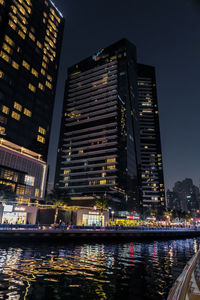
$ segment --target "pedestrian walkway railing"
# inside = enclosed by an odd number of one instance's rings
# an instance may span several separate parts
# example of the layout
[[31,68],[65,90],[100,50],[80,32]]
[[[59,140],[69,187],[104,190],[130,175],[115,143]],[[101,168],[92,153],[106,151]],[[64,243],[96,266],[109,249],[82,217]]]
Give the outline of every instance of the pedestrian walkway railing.
[[190,260],[186,265],[183,271],[176,281],[175,282],[168,296],[167,300],[193,300],[200,299],[200,268],[199,270],[200,264],[200,249]]

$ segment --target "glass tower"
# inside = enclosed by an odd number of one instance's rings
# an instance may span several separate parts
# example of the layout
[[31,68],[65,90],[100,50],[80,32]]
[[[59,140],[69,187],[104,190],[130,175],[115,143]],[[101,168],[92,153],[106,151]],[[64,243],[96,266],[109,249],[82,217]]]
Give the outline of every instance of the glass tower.
[[139,162],[139,132],[137,96],[137,74],[136,51],[135,46],[124,39],[107,48],[99,50],[96,54],[80,62],[68,69],[68,79],[66,84],[60,140],[58,154],[55,186],[68,192],[72,202],[77,205],[93,205],[97,197],[105,197],[113,202],[121,209],[129,207],[139,208],[138,168]]
[[63,17],[52,2],[47,0],[0,0],[0,136],[13,143],[22,146],[41,155],[46,162],[47,157],[50,131],[54,102],[60,53],[63,33],[64,23]]
[[144,208],[161,209],[165,207],[165,195],[163,173],[163,168],[161,148],[160,134],[159,121],[157,97],[156,81],[155,74],[155,68],[147,65],[138,64],[138,101],[140,125],[140,142],[141,164],[141,181],[141,191],[142,203]]
[[143,65],[137,63],[135,46],[125,39],[123,39],[104,49],[100,49],[96,54],[76,64],[68,69],[68,79],[66,83],[60,139],[58,153],[55,187],[66,192],[71,199],[72,205],[94,205],[96,197],[102,197],[112,201],[112,208],[115,202],[117,209],[129,209],[139,211],[146,206],[162,208],[165,204],[162,162],[158,113],[154,68]]

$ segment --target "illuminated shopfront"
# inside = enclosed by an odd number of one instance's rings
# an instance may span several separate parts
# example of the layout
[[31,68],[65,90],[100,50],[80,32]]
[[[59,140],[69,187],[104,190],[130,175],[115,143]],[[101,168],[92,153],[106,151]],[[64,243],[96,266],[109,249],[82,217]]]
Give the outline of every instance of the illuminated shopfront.
[[3,208],[1,222],[3,224],[14,224],[12,225],[19,224],[35,224],[36,222],[38,208],[37,207],[21,206],[8,205],[4,205]]
[[83,209],[79,209],[77,212],[77,219],[76,223],[77,225],[92,226],[94,225],[99,226],[105,226],[109,224],[109,215],[108,211],[104,211],[102,212],[99,210]]

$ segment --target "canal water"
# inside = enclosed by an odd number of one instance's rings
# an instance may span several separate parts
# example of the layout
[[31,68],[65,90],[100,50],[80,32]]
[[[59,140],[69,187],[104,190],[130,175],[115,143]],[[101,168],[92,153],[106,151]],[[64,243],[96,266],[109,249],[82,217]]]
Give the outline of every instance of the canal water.
[[89,300],[102,299],[142,300],[150,299],[154,300],[161,299],[166,299],[170,288],[175,280],[179,275],[186,263],[198,249],[200,241],[199,239],[187,239],[187,240],[143,242],[109,243],[81,243],[83,244],[72,243],[54,246],[51,244],[34,245],[28,244],[0,244],[0,299],[29,299],[33,300],[42,299],[85,299]]

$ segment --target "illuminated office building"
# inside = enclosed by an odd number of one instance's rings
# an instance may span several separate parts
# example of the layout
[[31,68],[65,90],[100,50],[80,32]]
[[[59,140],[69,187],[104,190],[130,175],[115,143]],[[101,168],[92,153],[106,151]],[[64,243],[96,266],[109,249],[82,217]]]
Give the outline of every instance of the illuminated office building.
[[56,175],[56,187],[67,191],[73,203],[80,205],[94,205],[96,197],[105,197],[115,203],[118,208],[127,207],[132,207],[139,208],[138,169],[138,158],[139,153],[137,147],[139,140],[138,134],[139,130],[137,107],[137,76],[136,51],[135,46],[124,39],[116,43],[105,49],[101,49],[98,53],[78,63],[69,69],[64,102],[60,141],[58,152],[57,168]]
[[138,211],[147,205],[151,207],[155,203],[161,206],[164,202],[164,193],[162,163],[160,144],[160,139],[154,69],[137,63],[135,46],[125,39],[124,39],[106,48],[100,50],[95,54],[69,68],[64,101],[60,140],[58,154],[55,186],[62,190],[67,191],[73,203],[92,205],[98,197],[105,197],[112,200],[119,209],[133,209]]
[[[63,33],[64,23],[62,15],[51,1],[45,0],[0,0],[0,137],[9,142],[17,148],[21,149],[21,147],[40,156],[40,160],[47,161],[48,148],[54,102],[61,46]],[[35,197],[42,194],[41,190],[35,192]],[[11,171],[16,172],[21,171],[11,166]],[[32,176],[27,169],[25,174]],[[35,181],[37,176],[36,172]]]
[[143,206],[144,207],[156,209],[161,209],[165,207],[165,195],[163,173],[163,168],[161,147],[160,136],[159,121],[157,97],[156,81],[155,76],[155,71],[154,67],[138,64],[138,101],[140,125],[140,142],[141,164],[141,194]]

